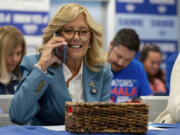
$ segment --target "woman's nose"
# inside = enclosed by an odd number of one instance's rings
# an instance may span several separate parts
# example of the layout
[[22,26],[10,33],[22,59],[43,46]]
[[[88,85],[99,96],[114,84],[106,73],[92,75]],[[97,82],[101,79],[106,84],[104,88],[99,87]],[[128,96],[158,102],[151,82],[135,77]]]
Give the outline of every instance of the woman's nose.
[[80,39],[79,32],[77,31],[75,31],[73,38],[74,39]]

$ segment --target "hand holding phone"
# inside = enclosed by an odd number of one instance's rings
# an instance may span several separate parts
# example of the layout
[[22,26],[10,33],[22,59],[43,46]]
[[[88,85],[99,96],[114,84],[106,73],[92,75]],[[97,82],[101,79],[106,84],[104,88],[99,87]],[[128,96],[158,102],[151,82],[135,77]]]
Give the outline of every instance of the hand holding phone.
[[[66,55],[67,50],[67,46],[66,45],[62,45],[60,48],[55,48],[55,55],[59,58],[61,58],[59,59],[63,62],[61,63],[65,63]],[[60,51],[61,53],[58,52],[58,49],[60,49]]]
[[[63,45],[60,47],[58,47],[54,49],[55,55],[56,56],[59,58],[61,58],[59,59],[63,62],[61,63],[65,63],[66,56],[67,50],[67,45]],[[60,34],[58,33],[56,33],[56,36],[60,36]]]

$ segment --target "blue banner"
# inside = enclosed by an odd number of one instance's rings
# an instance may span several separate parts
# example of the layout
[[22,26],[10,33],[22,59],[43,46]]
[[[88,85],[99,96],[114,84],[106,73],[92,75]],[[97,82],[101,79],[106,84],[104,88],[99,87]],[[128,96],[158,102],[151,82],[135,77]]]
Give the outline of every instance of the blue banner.
[[128,28],[132,28],[135,29],[138,34],[139,35],[142,42],[142,45],[149,42],[149,43],[153,43],[158,45],[161,49],[163,53],[163,61],[162,66],[165,70],[166,67],[165,62],[168,57],[172,54],[178,51],[178,34],[179,36],[178,27],[177,3],[178,1],[176,0],[116,0],[116,13],[115,28],[116,32],[120,29],[128,27]]
[[116,13],[124,13],[143,14],[141,13],[146,14],[162,15],[166,14],[167,15],[177,15],[177,0],[160,0],[162,1],[156,0],[116,0]]
[[23,11],[16,11],[4,10],[0,10],[0,26],[8,25],[12,25],[16,27],[25,35],[41,35],[42,33],[42,29],[46,27],[48,23],[49,17],[49,13],[47,12]]
[[29,54],[34,53],[38,53],[38,49],[42,44],[42,30],[48,25],[49,17],[49,9],[50,1],[48,0],[0,0],[0,26],[10,25],[14,26],[20,30],[23,34],[24,35],[27,46],[27,53]]

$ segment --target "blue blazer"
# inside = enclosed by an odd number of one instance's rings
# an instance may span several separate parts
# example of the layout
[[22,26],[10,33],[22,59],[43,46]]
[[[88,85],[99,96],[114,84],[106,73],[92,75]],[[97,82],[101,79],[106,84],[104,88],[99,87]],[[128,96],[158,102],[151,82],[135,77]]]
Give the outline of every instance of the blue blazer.
[[[42,125],[60,125],[64,124],[65,111],[65,101],[72,101],[67,87],[65,81],[62,69],[62,64],[57,68],[52,68],[50,67],[47,69],[48,73],[43,73],[41,70],[34,66],[38,61],[41,55],[29,55],[24,57],[20,66],[20,70],[22,74],[22,80],[19,84],[13,99],[12,99],[9,112],[11,120],[17,124],[21,124]],[[108,102],[110,97],[110,93],[112,74],[111,69],[109,64],[106,65],[106,67],[102,68],[101,72],[93,72],[89,70],[85,64],[83,66],[83,88],[85,100],[87,102]],[[90,82],[93,82],[95,88],[90,85]],[[92,92],[92,88],[93,89],[96,89],[96,92]]]

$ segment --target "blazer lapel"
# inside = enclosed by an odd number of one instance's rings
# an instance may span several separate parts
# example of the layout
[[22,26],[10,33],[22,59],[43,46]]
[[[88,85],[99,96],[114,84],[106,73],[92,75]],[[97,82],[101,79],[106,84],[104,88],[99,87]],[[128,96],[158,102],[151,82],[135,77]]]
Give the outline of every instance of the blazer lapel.
[[[68,100],[68,101],[72,101],[71,97],[70,96],[69,90],[67,89],[65,80],[62,68],[62,63],[58,68],[54,69],[54,68],[49,67],[47,71],[55,75],[52,75],[53,83],[50,84],[50,87],[54,89],[51,90],[54,91],[54,95],[56,99],[57,102],[60,103],[64,102]],[[63,94],[64,98],[60,98],[60,96],[62,96]]]
[[97,74],[98,74],[97,72],[93,72],[89,70],[85,64],[83,66],[83,79],[82,77],[83,83],[83,87],[85,99],[86,103],[87,101],[90,102],[95,100],[92,98],[91,99],[91,95],[95,95],[98,91],[97,83],[98,83],[96,79]]

